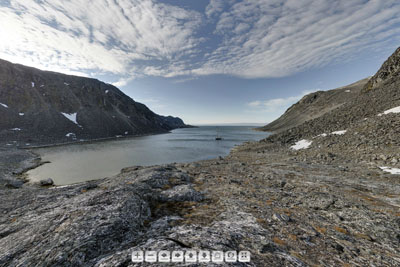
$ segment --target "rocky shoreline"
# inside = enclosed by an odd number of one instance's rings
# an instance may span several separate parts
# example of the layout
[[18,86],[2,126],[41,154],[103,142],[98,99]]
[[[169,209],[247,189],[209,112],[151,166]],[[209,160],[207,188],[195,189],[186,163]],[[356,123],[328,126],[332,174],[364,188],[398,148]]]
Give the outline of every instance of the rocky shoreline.
[[[400,226],[400,181],[397,176],[386,173],[374,166],[342,157],[333,160],[313,156],[319,148],[297,150],[267,141],[248,144],[237,147],[228,157],[187,164],[174,164],[150,167],[134,167],[123,169],[120,174],[114,177],[67,186],[42,188],[27,185],[17,189],[0,190],[1,198],[0,211],[2,215],[0,223],[0,266],[151,266],[146,264],[136,265],[130,262],[130,251],[151,249],[158,250],[248,250],[253,254],[251,263],[226,264],[222,266],[333,266],[398,266],[400,262],[400,236],[397,231]],[[195,264],[194,266],[213,266]]]

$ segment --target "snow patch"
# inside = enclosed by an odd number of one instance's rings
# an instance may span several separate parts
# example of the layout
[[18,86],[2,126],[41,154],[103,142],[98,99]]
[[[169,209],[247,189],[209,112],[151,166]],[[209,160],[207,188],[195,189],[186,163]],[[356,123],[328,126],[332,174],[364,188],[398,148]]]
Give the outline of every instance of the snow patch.
[[0,103],[0,105],[6,108],[8,108],[8,106],[6,104]]
[[391,173],[392,174],[396,174],[400,175],[400,170],[399,168],[383,167],[378,167],[385,172]]
[[301,140],[295,143],[295,145],[291,146],[291,149],[296,150],[305,149],[309,148],[309,147],[312,143],[312,141],[309,141],[304,139],[302,140]]
[[108,94],[109,92],[109,90],[106,90],[105,93]]
[[76,117],[77,113],[72,113],[70,114],[61,112],[62,114],[63,115],[68,119],[74,123],[78,125],[77,120],[76,122]]
[[378,116],[380,116],[392,113],[400,113],[400,106],[384,111],[383,113],[378,114]]
[[325,137],[329,134],[323,133],[318,135],[316,136],[318,137]]
[[346,130],[341,130],[339,131],[335,131],[330,134],[337,135],[343,135],[348,131]]
[[68,86],[69,86],[69,83],[64,82],[65,85]]
[[19,128],[14,128],[10,130],[14,131],[21,131],[21,129]]
[[128,135],[128,131],[127,131],[123,134]]
[[352,90],[347,90],[344,92],[350,93],[351,91]]
[[116,135],[115,137],[117,138],[121,138],[123,136],[121,135]]
[[44,84],[43,84],[41,85],[40,86],[40,87],[44,87]]
[[68,133],[64,136],[69,137],[74,137],[75,135],[75,133]]
[[33,82],[31,82],[32,88],[35,87],[35,83]]
[[24,116],[26,114],[22,113],[19,113],[19,116]]

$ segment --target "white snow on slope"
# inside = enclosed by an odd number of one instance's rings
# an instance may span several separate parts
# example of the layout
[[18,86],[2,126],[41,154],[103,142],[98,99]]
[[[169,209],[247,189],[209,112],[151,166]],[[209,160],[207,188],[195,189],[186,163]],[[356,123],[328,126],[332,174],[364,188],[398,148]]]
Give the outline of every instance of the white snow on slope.
[[350,93],[351,91],[352,90],[347,90],[344,92]]
[[14,131],[21,131],[21,129],[19,128],[14,128],[10,130]]
[[109,90],[106,90],[105,93],[108,94]]
[[304,139],[302,140],[301,140],[295,143],[295,145],[291,146],[291,149],[295,150],[306,149],[312,144],[312,141],[309,141]]
[[69,83],[64,82],[65,85],[68,86],[69,86]]
[[19,113],[19,116],[24,116],[24,113]]
[[68,137],[72,137],[75,136],[75,133],[68,133],[64,136]]
[[392,113],[400,113],[400,106],[384,111],[383,113],[378,114],[378,116],[380,116]]
[[77,113],[74,113],[70,114],[61,112],[65,117],[73,122],[78,125],[77,120],[76,122],[76,117]]
[[385,172],[387,172],[393,174],[399,174],[400,176],[400,169],[396,168],[386,167],[378,167]]
[[316,136],[319,137],[326,137],[328,135],[326,133],[322,133],[322,134]]
[[35,87],[35,83],[33,82],[31,82],[32,87]]
[[330,134],[339,135],[343,135],[348,131],[346,130],[342,130],[338,131],[335,131]]
[[6,104],[0,103],[0,105],[6,108],[8,108],[8,106]]

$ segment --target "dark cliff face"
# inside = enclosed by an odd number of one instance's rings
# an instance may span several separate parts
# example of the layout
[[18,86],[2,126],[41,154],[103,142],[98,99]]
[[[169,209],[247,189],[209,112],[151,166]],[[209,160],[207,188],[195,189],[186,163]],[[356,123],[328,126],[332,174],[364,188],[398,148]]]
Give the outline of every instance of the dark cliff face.
[[42,143],[65,142],[83,139],[92,139],[131,135],[158,133],[166,132],[175,128],[186,127],[181,119],[157,115],[141,103],[136,102],[113,86],[94,79],[66,75],[58,73],[44,71],[0,60],[0,140],[5,142],[16,141],[31,143]]

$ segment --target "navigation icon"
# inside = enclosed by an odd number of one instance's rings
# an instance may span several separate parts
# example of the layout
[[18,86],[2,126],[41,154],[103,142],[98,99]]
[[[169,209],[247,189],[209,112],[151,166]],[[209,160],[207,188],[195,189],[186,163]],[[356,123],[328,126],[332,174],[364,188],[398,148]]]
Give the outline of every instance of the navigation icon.
[[183,262],[184,260],[184,252],[182,251],[173,251],[172,253],[172,257],[171,261],[174,262]]
[[171,260],[171,256],[170,258],[171,254],[170,251],[160,251],[158,254],[158,261],[161,262],[170,262]]
[[195,251],[186,251],[185,256],[185,262],[197,262],[197,252]]
[[152,263],[157,261],[157,252],[155,251],[146,251],[145,254],[145,261],[148,262]]
[[136,263],[141,262],[145,261],[144,260],[144,255],[143,251],[133,251],[132,254],[131,258],[132,262]]
[[225,261],[228,262],[237,262],[237,251],[229,251],[225,252]]
[[210,252],[211,251],[200,251],[198,256],[199,262],[209,262],[211,261]]
[[222,263],[224,260],[224,253],[221,251],[212,251],[211,255],[212,261],[212,262],[217,263]]
[[248,251],[240,251],[238,257],[238,261],[241,262],[250,262],[251,257],[251,253]]

